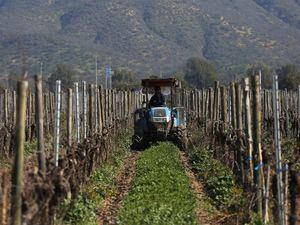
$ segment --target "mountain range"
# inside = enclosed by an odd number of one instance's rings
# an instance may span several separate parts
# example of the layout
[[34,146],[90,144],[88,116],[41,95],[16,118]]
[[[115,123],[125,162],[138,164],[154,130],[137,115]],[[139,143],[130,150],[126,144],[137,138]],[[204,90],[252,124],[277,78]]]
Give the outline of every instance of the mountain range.
[[95,66],[95,57],[97,56],[98,66],[103,72],[106,65],[117,67],[127,67],[144,75],[152,73],[171,73],[181,69],[189,57],[197,57],[214,62],[221,74],[236,73],[252,64],[264,63],[270,65],[277,65],[287,63],[300,63],[300,0],[0,0],[0,74],[17,71],[24,67],[32,73],[38,73],[42,61],[45,73],[49,73],[54,69],[56,64],[63,63],[72,65],[80,75],[90,77],[94,74]]

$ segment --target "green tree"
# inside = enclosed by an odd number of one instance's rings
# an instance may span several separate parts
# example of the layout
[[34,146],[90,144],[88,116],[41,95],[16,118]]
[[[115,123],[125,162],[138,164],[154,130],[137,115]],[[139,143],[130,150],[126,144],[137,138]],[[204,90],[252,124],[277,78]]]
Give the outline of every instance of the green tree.
[[61,84],[62,90],[66,91],[68,87],[69,88],[72,87],[73,84],[75,80],[76,75],[74,70],[68,65],[64,64],[58,64],[57,66],[56,64],[56,69],[52,72],[48,79],[48,84],[49,88],[51,91],[55,91],[56,80],[61,80]]
[[266,89],[271,89],[272,87],[272,82],[273,78],[272,69],[268,66],[263,64],[261,65],[257,65],[252,67],[247,70],[247,75],[250,76],[255,74],[255,75],[259,74],[259,71],[261,71],[262,77],[262,87]]
[[118,69],[114,70],[114,74],[112,77],[112,82],[113,88],[115,88],[121,90],[131,90],[131,89],[139,87],[141,82],[140,81],[140,80],[134,72],[130,70],[125,68],[120,68],[122,69]]
[[286,88],[292,90],[297,90],[300,83],[300,72],[299,68],[295,65],[291,64],[287,64],[276,70],[276,71],[278,75],[279,87],[280,89],[284,89]]
[[212,86],[214,81],[216,78],[216,70],[215,65],[207,61],[195,57],[187,60],[186,66],[185,69],[185,79],[191,86],[199,88],[207,87]]
[[16,90],[17,88],[17,83],[21,78],[21,76],[16,73],[17,72],[11,71],[7,74],[1,74],[0,77],[0,89],[1,91],[5,89]]
[[177,72],[170,77],[173,77],[180,81],[181,82],[181,86],[184,88],[187,88],[189,85],[185,79],[185,74],[180,71]]

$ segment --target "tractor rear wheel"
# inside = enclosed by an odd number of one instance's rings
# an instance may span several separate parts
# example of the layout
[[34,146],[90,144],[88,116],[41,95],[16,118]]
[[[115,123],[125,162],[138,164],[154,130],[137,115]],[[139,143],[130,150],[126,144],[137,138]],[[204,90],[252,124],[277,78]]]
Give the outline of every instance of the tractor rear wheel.
[[132,141],[131,149],[134,150],[138,151],[139,150],[143,150],[147,147],[147,143],[143,137],[139,137],[141,136],[135,134],[134,136],[133,134]]
[[178,128],[175,135],[176,143],[181,150],[186,151],[188,148],[188,139],[187,130],[184,128]]

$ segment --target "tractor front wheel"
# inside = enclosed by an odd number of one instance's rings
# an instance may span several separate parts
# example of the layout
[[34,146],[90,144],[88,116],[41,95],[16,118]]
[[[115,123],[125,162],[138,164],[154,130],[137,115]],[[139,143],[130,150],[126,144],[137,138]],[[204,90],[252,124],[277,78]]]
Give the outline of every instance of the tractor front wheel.
[[143,150],[147,147],[147,143],[144,138],[139,136],[140,135],[133,135],[132,140],[132,142],[131,149],[134,150],[138,151],[139,150]]
[[187,131],[186,129],[182,129],[180,128],[176,131],[175,138],[176,136],[175,140],[176,138],[176,143],[181,150],[186,151],[188,148],[188,138]]

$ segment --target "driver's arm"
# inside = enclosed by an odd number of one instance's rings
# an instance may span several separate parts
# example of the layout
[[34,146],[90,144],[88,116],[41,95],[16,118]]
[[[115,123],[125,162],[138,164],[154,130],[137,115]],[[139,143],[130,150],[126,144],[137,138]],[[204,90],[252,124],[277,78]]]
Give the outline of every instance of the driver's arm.
[[165,104],[165,98],[163,94],[161,94],[160,98],[162,106],[163,105]]

